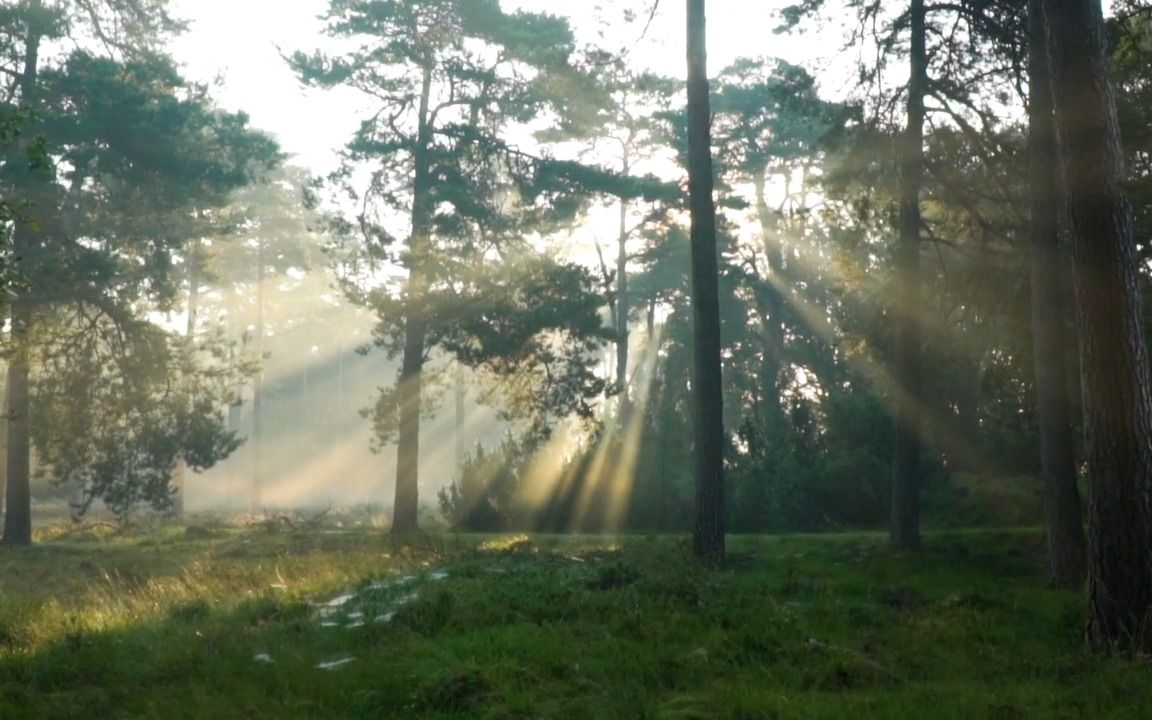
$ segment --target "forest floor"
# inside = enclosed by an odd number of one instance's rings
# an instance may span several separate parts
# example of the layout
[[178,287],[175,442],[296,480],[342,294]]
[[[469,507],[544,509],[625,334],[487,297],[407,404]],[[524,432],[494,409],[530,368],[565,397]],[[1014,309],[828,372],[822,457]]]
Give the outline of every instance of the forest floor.
[[1148,661],[1091,656],[1081,646],[1082,594],[1048,588],[1042,572],[1043,544],[1037,531],[975,531],[930,535],[920,554],[893,553],[879,534],[732,538],[730,562],[714,570],[693,565],[682,539],[431,536],[401,546],[372,530],[235,529],[218,526],[162,529],[145,534],[49,533],[30,550],[0,549],[0,718],[574,718],[758,719],[763,718],[1152,718],[1152,685]]

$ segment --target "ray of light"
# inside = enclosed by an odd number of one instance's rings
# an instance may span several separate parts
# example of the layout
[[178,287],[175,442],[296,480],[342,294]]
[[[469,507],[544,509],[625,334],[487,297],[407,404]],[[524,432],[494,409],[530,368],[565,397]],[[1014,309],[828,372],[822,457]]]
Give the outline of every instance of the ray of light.
[[590,456],[582,463],[576,458],[582,445],[567,435],[556,438],[538,454],[528,466],[525,477],[531,493],[524,498],[538,512],[544,512],[554,501],[571,499],[570,529],[617,530],[623,526],[631,502],[635,476],[636,462],[643,434],[645,413],[650,392],[649,385],[658,356],[659,336],[658,330],[650,340],[634,376],[644,381],[635,388],[633,402],[623,427],[608,427],[590,452]]
[[[934,436],[963,463],[978,467],[982,464],[981,454],[969,441],[945,426],[931,409],[895,378],[888,368],[865,352],[842,352],[843,359],[865,378],[868,383],[879,391],[879,396],[888,406],[891,413],[901,406],[910,408],[922,440],[929,441]],[[765,278],[786,300],[810,330],[825,342],[835,346],[839,345],[843,335],[825,311],[806,300],[781,278],[775,274]]]

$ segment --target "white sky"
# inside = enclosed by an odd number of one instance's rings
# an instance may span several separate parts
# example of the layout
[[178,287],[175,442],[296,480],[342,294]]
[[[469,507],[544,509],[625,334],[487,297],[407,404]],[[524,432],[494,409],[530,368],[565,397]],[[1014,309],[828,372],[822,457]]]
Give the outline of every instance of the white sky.
[[[191,21],[191,29],[174,44],[173,53],[185,66],[188,77],[201,81],[221,80],[213,95],[225,109],[247,111],[255,127],[275,134],[286,151],[296,156],[296,162],[321,173],[336,167],[335,151],[352,135],[366,102],[353,93],[304,91],[277,52],[311,51],[323,45],[318,17],[327,8],[327,0],[174,0],[176,15]],[[823,49],[811,34],[804,37],[774,35],[771,29],[779,24],[775,10],[796,0],[708,0],[709,69],[715,73],[740,56],[775,56],[797,61],[835,50],[835,41]],[[629,5],[642,17],[636,25],[623,31],[633,36],[619,41],[634,46],[629,56],[667,75],[681,78],[684,73],[684,0],[664,0],[644,42],[636,43],[652,0],[623,2],[582,0],[505,0],[505,7],[520,7],[571,17],[578,28],[591,29],[594,5],[605,5],[617,13]]]

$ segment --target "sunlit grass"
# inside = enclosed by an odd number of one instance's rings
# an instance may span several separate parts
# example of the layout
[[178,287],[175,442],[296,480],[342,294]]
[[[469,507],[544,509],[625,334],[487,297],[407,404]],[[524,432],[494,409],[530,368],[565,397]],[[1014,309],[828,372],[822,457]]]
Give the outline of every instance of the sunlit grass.
[[[226,607],[240,599],[270,597],[289,602],[332,591],[363,578],[365,573],[415,565],[436,554],[436,550],[394,552],[381,538],[374,542],[366,536],[329,533],[296,534],[280,531],[275,524],[264,529],[220,528],[206,532],[212,539],[189,540],[181,527],[147,533],[85,535],[86,541],[51,540],[43,533],[39,545],[27,550],[0,552],[0,607],[37,607],[29,643],[19,649],[34,652],[69,631],[104,632],[162,619],[175,608],[190,604]],[[201,537],[200,533],[187,533],[188,537]]]
[[[1033,531],[929,534],[923,554],[891,552],[880,534],[731,539],[732,562],[714,570],[693,565],[686,543],[676,538],[494,536],[425,537],[417,547],[394,545],[378,533],[277,533],[217,529],[211,538],[191,540],[175,528],[157,534],[84,542],[50,542],[29,551],[0,553],[0,718],[144,717],[287,718],[423,717],[520,718],[963,718],[1147,718],[1152,700],[1144,663],[1089,656],[1081,644],[1082,596],[1045,585],[1041,536]],[[401,573],[414,576],[401,587],[410,596],[386,622],[322,628],[314,603]]]
[[482,551],[501,551],[513,549],[531,543],[531,538],[526,534],[519,534],[503,535],[486,539],[480,541],[477,547]]

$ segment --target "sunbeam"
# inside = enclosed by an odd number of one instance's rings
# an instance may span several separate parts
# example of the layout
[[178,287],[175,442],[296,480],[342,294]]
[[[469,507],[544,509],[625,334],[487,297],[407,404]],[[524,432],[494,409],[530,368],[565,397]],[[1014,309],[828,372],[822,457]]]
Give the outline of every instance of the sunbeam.
[[830,346],[839,348],[843,360],[859,373],[877,391],[887,406],[890,413],[895,413],[897,407],[904,406],[910,408],[918,430],[925,442],[938,442],[959,461],[971,467],[978,467],[983,464],[981,452],[965,438],[947,427],[925,402],[908,391],[893,375],[887,366],[873,358],[867,348],[858,352],[852,352],[843,347],[843,334],[825,310],[814,305],[805,299],[781,277],[771,274],[765,278],[786,300],[809,330]]

